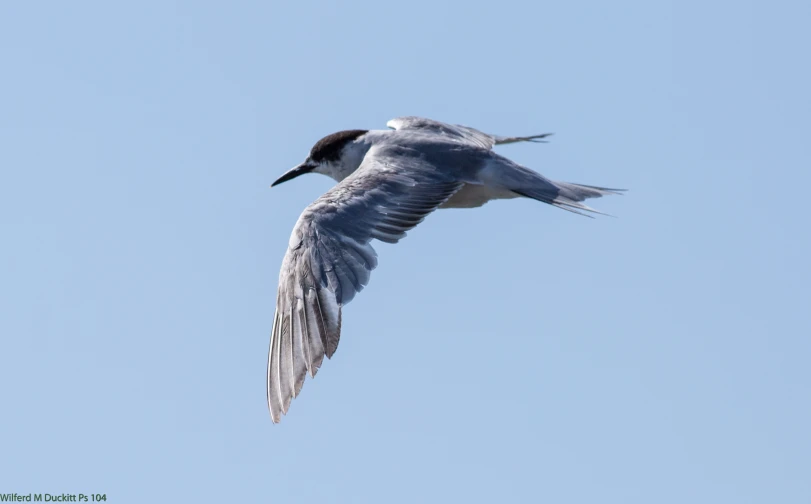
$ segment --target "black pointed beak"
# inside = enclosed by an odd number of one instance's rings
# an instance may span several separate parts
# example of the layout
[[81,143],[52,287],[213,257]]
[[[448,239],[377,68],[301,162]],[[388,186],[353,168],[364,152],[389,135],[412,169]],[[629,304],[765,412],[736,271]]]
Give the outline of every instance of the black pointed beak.
[[281,177],[271,184],[271,188],[277,185],[290,180],[304,174],[311,172],[316,166],[311,165],[306,162],[300,164],[283,174]]

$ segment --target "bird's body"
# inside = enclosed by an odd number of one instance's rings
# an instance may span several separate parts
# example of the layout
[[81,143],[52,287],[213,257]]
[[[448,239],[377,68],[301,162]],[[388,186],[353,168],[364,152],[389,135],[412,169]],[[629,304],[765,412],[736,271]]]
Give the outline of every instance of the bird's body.
[[332,357],[340,338],[341,307],[365,286],[378,260],[370,242],[373,238],[394,244],[436,208],[476,208],[491,200],[526,196],[578,213],[594,211],[580,202],[586,199],[614,193],[618,190],[552,181],[494,152],[493,145],[525,141],[538,141],[548,135],[525,137],[502,137],[486,134],[472,128],[415,117],[402,117],[388,122],[389,130],[350,130],[329,135],[316,144],[305,162],[283,175],[274,185],[308,172],[322,173],[340,182],[306,208],[294,227],[282,266],[269,355],[267,382],[268,403],[273,421],[278,422],[300,390],[307,372],[314,376],[325,356]]

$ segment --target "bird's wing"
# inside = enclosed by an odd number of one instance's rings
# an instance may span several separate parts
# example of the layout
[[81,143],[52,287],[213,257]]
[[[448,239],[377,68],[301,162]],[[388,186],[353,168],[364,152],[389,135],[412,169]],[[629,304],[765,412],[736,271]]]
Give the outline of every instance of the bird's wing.
[[314,377],[325,356],[332,357],[339,342],[341,322],[341,307],[352,299],[368,282],[371,270],[377,266],[376,254],[369,242],[374,238],[394,244],[426,216],[453,195],[462,185],[420,158],[391,148],[374,147],[357,170],[305,209],[294,227],[280,273],[276,310],[270,344],[267,377],[267,397],[272,418],[275,423],[287,412],[291,399],[299,394],[307,372]]
[[425,118],[410,116],[406,116],[393,119],[387,122],[387,127],[397,130],[420,130],[443,136],[450,140],[475,146],[490,150],[495,145],[507,144],[525,141],[532,142],[544,142],[544,138],[548,137],[552,133],[528,136],[514,136],[510,137],[488,134],[467,126],[449,124]]

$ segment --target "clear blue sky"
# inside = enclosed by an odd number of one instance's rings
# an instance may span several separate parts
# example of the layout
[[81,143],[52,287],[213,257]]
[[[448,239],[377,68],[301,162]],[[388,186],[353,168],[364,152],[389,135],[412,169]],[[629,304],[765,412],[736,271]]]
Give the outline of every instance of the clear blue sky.
[[[810,3],[801,1],[405,2],[101,2],[3,2],[0,8],[0,208],[3,241],[0,250],[0,493],[107,493],[108,502],[310,502],[811,503],[811,236],[807,195],[811,186]],[[368,288],[344,309],[343,338],[337,353],[305,387],[280,426],[271,424],[265,401],[265,368],[279,269],[292,227],[303,208],[333,183],[314,175],[269,190],[270,182],[302,159],[317,138],[340,129],[378,128],[397,115],[422,115],[502,134],[556,133],[551,144],[505,146],[500,152],[555,179],[630,189],[628,195],[595,201],[594,206],[619,217],[589,220],[529,200],[493,202],[479,209],[436,212],[397,246],[377,245],[380,263]]]

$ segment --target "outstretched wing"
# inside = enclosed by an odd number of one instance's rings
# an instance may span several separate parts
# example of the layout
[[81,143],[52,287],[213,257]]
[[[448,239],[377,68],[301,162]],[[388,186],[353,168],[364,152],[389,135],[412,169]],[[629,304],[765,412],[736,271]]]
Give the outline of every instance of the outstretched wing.
[[267,375],[267,397],[272,420],[278,422],[302,387],[307,372],[314,377],[325,356],[332,357],[340,339],[341,307],[348,302],[367,284],[371,272],[377,265],[376,253],[369,242],[374,238],[394,244],[463,185],[450,179],[424,160],[400,151],[376,147],[369,152],[357,170],[305,209],[293,230],[280,273],[276,310],[270,344]]
[[541,142],[552,133],[528,136],[516,136],[510,137],[488,134],[467,126],[449,124],[425,118],[409,116],[395,118],[387,122],[387,127],[397,130],[421,130],[446,137],[450,140],[475,146],[490,150],[495,145],[507,144],[525,141],[532,142]]

